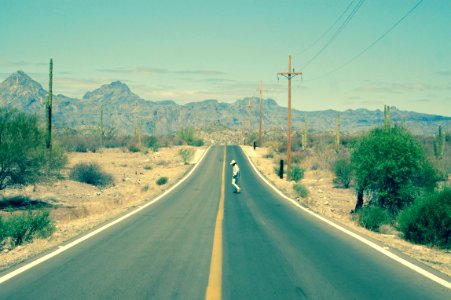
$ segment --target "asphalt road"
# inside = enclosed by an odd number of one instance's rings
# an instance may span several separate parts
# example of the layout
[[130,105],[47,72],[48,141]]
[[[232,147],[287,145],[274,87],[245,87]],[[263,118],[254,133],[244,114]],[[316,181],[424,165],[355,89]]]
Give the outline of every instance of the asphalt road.
[[[450,290],[422,276],[300,210],[276,194],[259,179],[238,147],[228,146],[226,153],[224,216],[222,227],[222,299],[439,299],[451,299]],[[217,216],[221,191],[224,147],[212,147],[193,174],[183,183],[160,201],[118,224],[49,260],[5,282],[0,285],[0,299],[204,299],[208,283]],[[234,158],[241,167],[241,194],[232,193],[231,180],[231,168],[227,163]]]

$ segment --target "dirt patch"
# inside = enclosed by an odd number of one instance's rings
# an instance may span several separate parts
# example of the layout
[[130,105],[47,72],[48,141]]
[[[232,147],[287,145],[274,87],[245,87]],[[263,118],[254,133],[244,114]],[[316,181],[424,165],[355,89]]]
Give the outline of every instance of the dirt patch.
[[[312,170],[307,167],[303,178],[300,183],[308,188],[310,195],[306,198],[299,197],[293,189],[294,183],[278,177],[274,170],[276,165],[267,148],[258,148],[255,150],[249,146],[242,146],[243,149],[250,158],[259,171],[275,186],[286,195],[304,205],[308,207],[313,211],[330,219],[335,220],[355,230],[383,243],[387,247],[395,249],[445,274],[451,277],[451,251],[443,250],[410,243],[400,238],[399,233],[393,227],[387,227],[383,234],[369,231],[359,226],[353,221],[350,212],[355,207],[355,194],[353,189],[336,188],[333,182],[334,177],[331,171],[322,169]],[[317,161],[314,165],[318,165]]]
[[[50,183],[3,190],[0,196],[11,197],[17,196],[11,203],[22,208],[26,203],[18,196],[25,196],[33,200],[32,204],[50,208],[51,215],[55,221],[57,229],[53,236],[45,240],[36,240],[31,243],[11,249],[1,249],[0,260],[0,270],[13,265],[58,245],[106,221],[114,218],[132,208],[140,205],[151,200],[169,188],[181,179],[191,166],[185,165],[179,153],[181,147],[161,148],[159,152],[133,153],[119,149],[103,149],[95,153],[69,153],[69,166],[62,172],[65,179]],[[112,175],[114,179],[114,185],[104,188],[100,188],[67,179],[69,171],[74,165],[82,162],[87,163],[94,162],[101,166],[102,170]],[[197,148],[191,163],[196,163],[207,148]],[[160,186],[155,183],[162,176],[168,177],[168,183]],[[7,214],[3,210],[2,214]]]

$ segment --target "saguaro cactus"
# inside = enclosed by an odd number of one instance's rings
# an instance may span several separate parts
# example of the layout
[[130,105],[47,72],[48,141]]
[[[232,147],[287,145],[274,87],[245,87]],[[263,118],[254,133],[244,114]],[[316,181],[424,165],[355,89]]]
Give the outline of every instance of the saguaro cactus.
[[391,128],[391,118],[390,107],[386,105],[384,105],[384,125],[385,129],[389,131]]
[[341,121],[341,114],[342,113],[338,112],[337,126],[336,135],[336,139],[335,144],[337,153],[340,149],[340,137]]
[[103,147],[104,143],[105,130],[104,129],[104,122],[103,120],[104,106],[102,102],[100,109],[100,119],[99,128],[100,142],[100,146]]
[[54,60],[50,59],[49,76],[49,93],[47,99],[46,105],[47,119],[47,138],[46,143],[47,149],[51,150],[52,146],[52,99],[53,73],[53,61]]
[[307,148],[308,134],[308,125],[307,116],[305,113],[304,120],[304,128],[302,136],[302,150],[305,150]]
[[441,124],[438,128],[438,133],[436,141],[434,141],[434,153],[436,158],[439,159],[443,159],[444,155],[445,141],[445,134],[442,129],[442,128]]

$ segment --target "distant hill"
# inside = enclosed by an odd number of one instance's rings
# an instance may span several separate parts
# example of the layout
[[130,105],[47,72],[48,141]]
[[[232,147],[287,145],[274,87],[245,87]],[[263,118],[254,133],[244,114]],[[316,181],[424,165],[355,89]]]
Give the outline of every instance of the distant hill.
[[[57,95],[53,96],[53,113],[54,123],[57,128],[93,128],[99,124],[101,110],[103,109],[105,126],[113,127],[119,132],[132,134],[137,125],[141,124],[143,133],[152,133],[163,134],[177,131],[188,126],[205,127],[219,126],[234,129],[248,126],[248,107],[251,106],[251,117],[252,127],[257,131],[259,120],[259,98],[248,98],[237,100],[233,103],[225,103],[214,100],[207,100],[180,105],[171,100],[161,101],[151,101],[143,99],[131,91],[127,85],[119,81],[115,81],[88,92],[80,99]],[[0,107],[12,107],[22,111],[44,117],[45,111],[45,102],[48,92],[39,84],[22,71],[18,71],[11,75],[0,84]],[[430,135],[436,133],[438,124],[451,129],[451,117],[425,114],[413,112],[401,111],[392,106],[391,111],[391,118],[394,123],[404,123],[413,133]],[[364,109],[341,111],[341,128],[343,132],[352,133],[365,130],[383,124],[384,115],[382,110],[371,111]],[[304,127],[304,117],[307,116],[309,130],[320,132],[330,132],[336,129],[338,111],[332,110],[304,112],[297,110],[292,110],[293,128],[300,130]],[[265,131],[272,128],[284,129],[287,125],[287,108],[280,106],[272,99],[263,99],[263,122]]]

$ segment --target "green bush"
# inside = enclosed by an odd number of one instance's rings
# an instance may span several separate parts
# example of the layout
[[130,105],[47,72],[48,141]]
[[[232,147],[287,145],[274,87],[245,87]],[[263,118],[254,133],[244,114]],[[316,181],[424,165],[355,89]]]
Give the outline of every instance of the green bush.
[[95,163],[79,163],[71,169],[69,174],[69,178],[76,181],[89,184],[96,186],[107,186],[113,183],[113,176],[102,171],[99,165]]
[[333,170],[335,174],[336,178],[334,178],[334,183],[338,184],[345,188],[349,188],[350,184],[352,180],[353,172],[352,165],[349,159],[337,159],[333,164]]
[[[24,113],[9,109],[1,108],[0,111],[0,191],[10,185],[33,183],[49,176],[57,175],[66,162],[64,153],[55,148],[55,152],[50,157],[45,145],[45,135],[38,125],[38,120],[36,116],[31,116]],[[59,161],[48,161],[49,157],[52,159],[55,157]]]
[[186,128],[184,128],[179,131],[178,134],[178,138],[181,140],[185,143],[192,146],[201,146],[204,144],[203,140],[195,136],[195,132],[194,128],[190,127]]
[[395,127],[388,130],[385,128],[378,128],[374,129],[360,139],[353,151],[351,158],[355,176],[357,195],[356,211],[363,206],[363,194],[365,193],[373,195],[374,203],[382,208],[388,208],[392,214],[396,214],[406,206],[411,203],[421,189],[425,188],[429,190],[433,190],[439,177],[426,157],[425,152],[417,140],[411,136],[407,130],[401,127]]
[[293,186],[293,188],[300,197],[305,198],[309,195],[309,191],[308,190],[305,186],[300,184],[297,184]]
[[447,249],[451,249],[451,189],[449,187],[440,192],[435,192],[431,195],[419,198],[410,206],[400,213],[398,220],[398,228],[404,235],[405,239],[416,243],[436,246]]
[[185,165],[189,164],[190,161],[194,155],[194,149],[188,148],[183,148],[185,149],[180,149],[179,153],[181,156],[183,160]]
[[54,224],[47,211],[31,211],[31,210],[26,213],[18,214],[12,214],[7,218],[0,220],[2,226],[0,228],[0,236],[1,240],[10,237],[14,247],[33,240],[34,237],[47,238],[54,232],[55,228]]
[[290,180],[297,182],[302,179],[303,179],[304,175],[304,170],[300,167],[296,166],[292,166],[290,172]]
[[163,185],[167,183],[168,181],[168,177],[160,177],[156,182],[156,184],[160,186],[161,185]]
[[153,149],[154,152],[158,151],[158,150],[160,147],[157,137],[153,136],[147,136],[145,137],[144,138],[144,145],[148,148]]
[[140,148],[136,145],[134,144],[130,144],[129,146],[128,144],[127,150],[128,148],[129,152],[135,153],[140,152]]
[[6,222],[4,220],[2,215],[0,215],[0,245],[1,243],[4,239],[5,239],[7,235],[7,231]]
[[147,184],[143,186],[141,190],[143,192],[147,192],[149,190],[150,186]]
[[387,210],[382,208],[378,206],[368,206],[358,211],[358,222],[361,226],[366,228],[372,231],[378,232],[381,225],[388,224],[391,222],[391,215]]

